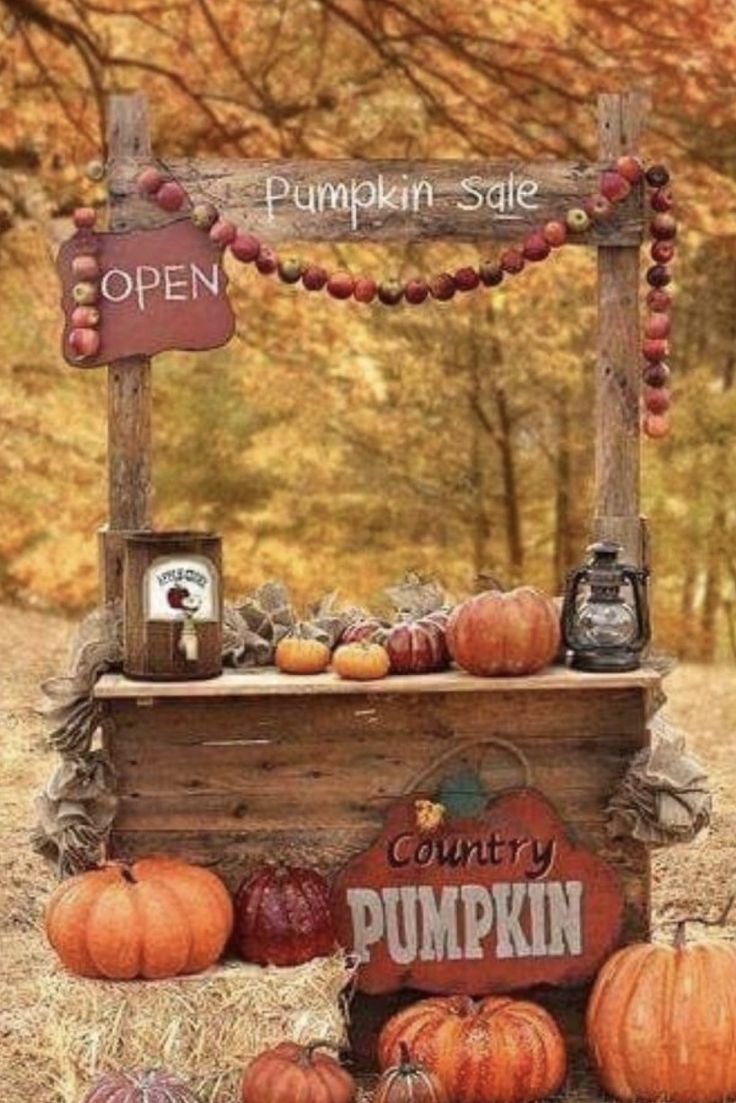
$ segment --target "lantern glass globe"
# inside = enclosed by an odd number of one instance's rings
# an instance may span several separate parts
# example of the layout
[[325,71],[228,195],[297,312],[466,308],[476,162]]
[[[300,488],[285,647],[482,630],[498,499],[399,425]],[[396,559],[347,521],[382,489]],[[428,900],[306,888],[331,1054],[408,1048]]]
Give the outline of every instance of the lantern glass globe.
[[633,642],[637,635],[637,624],[635,612],[632,608],[623,602],[604,603],[586,602],[579,608],[577,631],[581,641],[585,646],[606,647],[626,646]]

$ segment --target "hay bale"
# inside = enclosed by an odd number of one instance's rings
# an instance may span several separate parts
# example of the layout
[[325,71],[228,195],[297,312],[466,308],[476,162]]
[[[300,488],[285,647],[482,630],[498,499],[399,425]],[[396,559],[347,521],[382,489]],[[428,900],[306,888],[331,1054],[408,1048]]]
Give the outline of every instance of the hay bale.
[[189,1081],[204,1103],[232,1103],[244,1066],[263,1050],[286,1039],[302,1043],[320,1039],[346,1043],[346,1000],[356,967],[342,953],[292,968],[265,968],[231,961],[199,975],[163,981],[108,982],[78,978],[58,969],[40,981],[40,998],[45,1011],[44,1056],[51,1061],[60,1102],[78,1103],[86,1087],[105,1069],[163,1066],[179,1074]]

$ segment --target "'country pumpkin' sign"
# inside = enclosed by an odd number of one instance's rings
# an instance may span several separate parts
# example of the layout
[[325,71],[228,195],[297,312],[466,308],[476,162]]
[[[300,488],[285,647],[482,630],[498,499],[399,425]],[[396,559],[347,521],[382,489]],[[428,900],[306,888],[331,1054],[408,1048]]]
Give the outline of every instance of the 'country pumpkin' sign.
[[222,263],[222,249],[186,218],[156,229],[119,233],[100,233],[83,228],[61,247],[57,265],[62,284],[62,304],[66,320],[61,347],[66,361],[78,367],[91,367],[137,355],[152,356],[167,350],[198,351],[224,346],[233,335],[235,320],[227,295],[227,280]]
[[555,809],[539,791],[526,788],[506,792],[489,801],[479,816],[456,818],[444,816],[428,829],[418,816],[416,798],[405,799],[390,810],[378,840],[339,872],[333,890],[333,906],[340,942],[354,951],[360,963],[358,983],[360,990],[375,994],[410,988],[439,993],[481,994],[527,988],[536,984],[575,985],[591,978],[619,941],[624,904],[617,878],[611,868],[597,855],[574,843]]

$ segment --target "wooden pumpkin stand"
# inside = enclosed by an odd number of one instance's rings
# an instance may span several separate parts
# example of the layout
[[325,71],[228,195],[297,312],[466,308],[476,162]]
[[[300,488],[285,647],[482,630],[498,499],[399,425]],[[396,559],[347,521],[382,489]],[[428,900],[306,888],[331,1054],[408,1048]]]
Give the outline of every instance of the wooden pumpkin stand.
[[[147,683],[107,674],[95,689],[104,709],[104,739],[118,776],[120,805],[110,845],[118,857],[167,851],[217,868],[230,883],[256,862],[280,857],[332,873],[374,841],[385,809],[431,761],[456,743],[490,737],[512,741],[529,762],[535,785],[546,794],[577,838],[615,869],[625,895],[624,942],[647,937],[650,923],[650,863],[646,848],[632,841],[612,842],[606,832],[604,808],[635,752],[647,743],[647,720],[658,688],[658,675],[647,669],[619,675],[595,675],[554,668],[536,677],[482,679],[456,672],[422,676],[397,676],[371,684],[341,682],[329,673],[301,680],[269,670],[226,673],[211,681]],[[639,185],[608,224],[595,226],[579,240],[597,249],[599,311],[596,383],[595,518],[591,535],[619,540],[630,563],[645,559],[644,525],[640,517],[639,456],[639,255],[644,225],[644,200]],[[103,600],[121,597],[123,534],[151,527],[151,363],[136,356],[109,365],[109,524],[100,536]],[[543,217],[556,216],[594,189],[599,170],[622,153],[636,151],[643,117],[642,101],[634,95],[603,95],[599,101],[599,163],[542,163],[523,166],[439,163],[453,169],[498,178],[516,166],[539,182]],[[351,232],[342,212],[324,212],[310,229],[308,216],[280,212],[264,234],[270,244],[302,237],[380,241],[437,238],[516,239],[540,220],[539,211],[509,223],[489,217],[473,231],[453,220],[440,192],[434,208],[420,218],[402,213],[375,219],[371,229]],[[152,159],[144,98],[118,95],[110,104],[109,153],[110,228],[119,231],[157,226],[168,217],[136,192],[135,177]],[[325,163],[171,160],[169,168],[195,197],[200,178],[216,185],[224,210],[242,223],[255,183],[269,169],[295,182],[320,173]],[[358,1059],[370,1066],[373,1034],[393,1007],[417,994],[358,998],[353,1009],[353,1032]],[[580,1041],[587,988],[535,990],[534,995],[556,1013],[572,1043]],[[494,790],[520,783],[518,764],[499,752],[487,769]],[[328,162],[332,179],[344,179],[391,163]],[[420,174],[428,166],[406,162],[402,166]]]

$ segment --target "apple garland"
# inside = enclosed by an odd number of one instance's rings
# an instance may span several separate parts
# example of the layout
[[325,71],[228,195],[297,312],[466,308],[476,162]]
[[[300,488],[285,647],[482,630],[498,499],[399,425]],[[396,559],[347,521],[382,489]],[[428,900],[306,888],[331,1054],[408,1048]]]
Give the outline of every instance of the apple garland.
[[[652,439],[665,438],[670,431],[670,370],[666,361],[669,349],[672,297],[670,264],[674,258],[677,223],[672,213],[673,199],[669,172],[664,165],[653,165],[645,171],[639,158],[626,154],[601,174],[599,190],[588,197],[581,206],[568,209],[563,219],[553,220],[528,234],[520,246],[505,247],[496,261],[484,260],[477,266],[462,266],[452,273],[445,271],[428,278],[417,276],[404,282],[394,278],[381,281],[340,270],[330,273],[322,266],[293,257],[280,257],[275,250],[222,216],[212,203],[190,205],[190,220],[224,250],[227,246],[238,261],[250,264],[263,276],[277,275],[286,285],[301,283],[308,292],[326,290],[334,299],[372,303],[375,299],[387,306],[395,306],[404,301],[415,306],[432,299],[443,302],[452,299],[456,293],[500,285],[505,278],[520,273],[528,263],[539,263],[573,237],[610,218],[616,205],[630,195],[631,187],[643,179],[649,190],[649,204],[653,213],[649,224],[651,264],[646,271],[647,292],[643,344],[643,431]],[[73,290],[75,304],[69,342],[79,360],[96,355],[100,348],[98,296],[99,265],[94,250],[95,210],[80,207],[73,213],[75,227],[89,236],[90,249],[74,257],[73,268],[79,279]],[[163,210],[174,214],[191,201],[183,186],[155,166],[148,166],[137,177],[138,192],[156,202]]]

